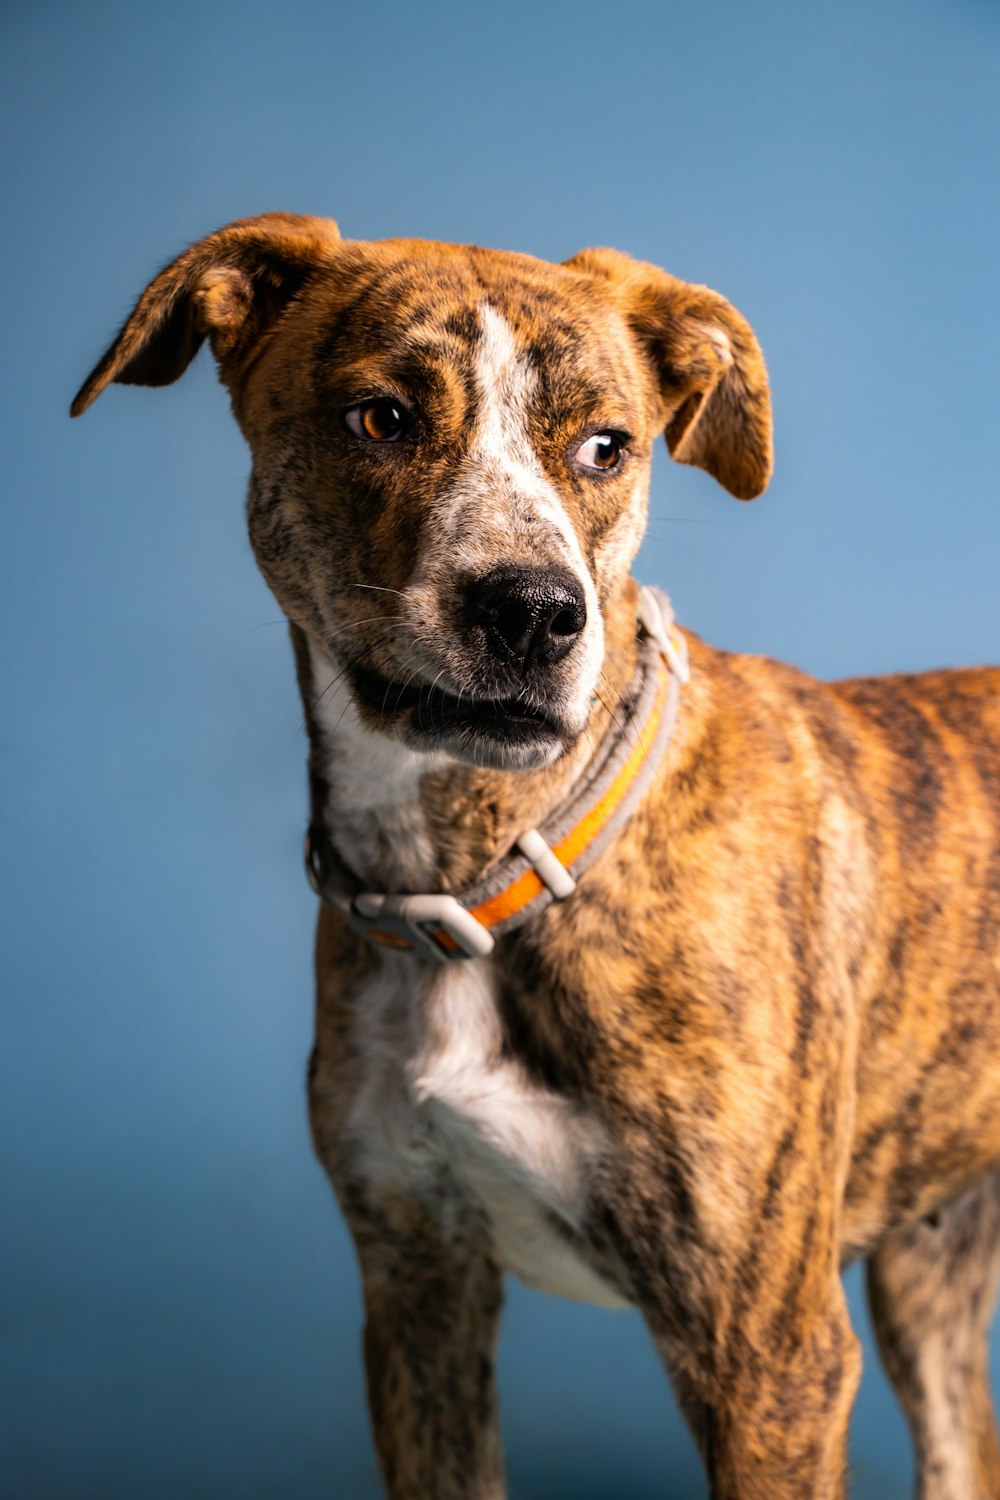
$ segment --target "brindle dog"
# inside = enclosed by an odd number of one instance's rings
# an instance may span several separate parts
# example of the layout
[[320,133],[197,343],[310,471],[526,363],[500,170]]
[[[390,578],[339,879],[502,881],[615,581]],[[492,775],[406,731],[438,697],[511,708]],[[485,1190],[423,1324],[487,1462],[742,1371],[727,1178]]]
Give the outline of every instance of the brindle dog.
[[[980,669],[823,684],[770,660],[726,654],[690,637],[691,676],[672,743],[637,811],[569,897],[498,942],[492,956],[441,966],[370,946],[334,910],[321,911],[317,943],[318,1031],[309,1079],[314,1139],[356,1239],[368,1312],[364,1340],[374,1434],[389,1494],[397,1500],[499,1500],[504,1488],[492,1359],[505,1268],[556,1292],[640,1307],[701,1447],[717,1500],[823,1500],[843,1494],[846,1429],[861,1365],[839,1278],[845,1261],[865,1256],[878,1342],[915,1434],[923,1500],[982,1500],[1000,1494],[1000,1458],[988,1382],[987,1340],[1000,1256],[1000,671]],[[609,250],[585,251],[562,266],[481,248],[412,241],[342,242],[331,221],[275,214],[236,223],[192,247],[155,279],[73,405],[80,413],[108,383],[169,384],[208,337],[253,456],[248,525],[259,565],[292,624],[323,817],[344,862],[374,890],[452,891],[475,879],[566,796],[627,694],[636,662],[636,586],[628,573],[643,531],[651,444],[664,431],[673,457],[705,468],[740,499],[760,493],[771,473],[770,404],[764,363],[750,326],[722,297]]]

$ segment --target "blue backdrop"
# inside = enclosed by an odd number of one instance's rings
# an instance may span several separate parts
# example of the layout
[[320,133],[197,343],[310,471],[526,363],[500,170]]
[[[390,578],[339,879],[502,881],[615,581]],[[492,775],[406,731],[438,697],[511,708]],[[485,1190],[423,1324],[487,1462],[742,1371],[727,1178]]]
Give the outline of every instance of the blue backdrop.
[[[986,0],[712,3],[314,3],[12,4],[0,20],[8,233],[3,252],[6,381],[0,589],[3,975],[4,1389],[0,1492],[17,1500],[365,1499],[378,1493],[362,1398],[357,1280],[349,1241],[308,1143],[302,1081],[310,1035],[312,902],[299,871],[305,747],[285,631],[250,558],[240,511],[248,460],[206,356],[178,386],[159,392],[114,388],[79,425],[67,422],[66,403],[152,271],[191,240],[234,217],[277,208],[336,216],[348,236],[416,235],[494,244],[559,259],[588,244],[610,243],[726,292],[757,326],[774,376],[778,471],[767,498],[741,508],[701,474],[657,458],[650,530],[639,573],[670,588],[683,620],[723,646],[773,653],[824,676],[1000,659],[998,459],[1000,16]],[[512,1287],[501,1353],[504,1416],[514,1493],[523,1500],[609,1500],[704,1496],[698,1465],[637,1317],[560,1304]],[[902,1421],[870,1354],[854,1427],[854,1496],[882,1500],[909,1494],[911,1467]],[[849,1275],[855,1317],[867,1328],[855,1273]]]

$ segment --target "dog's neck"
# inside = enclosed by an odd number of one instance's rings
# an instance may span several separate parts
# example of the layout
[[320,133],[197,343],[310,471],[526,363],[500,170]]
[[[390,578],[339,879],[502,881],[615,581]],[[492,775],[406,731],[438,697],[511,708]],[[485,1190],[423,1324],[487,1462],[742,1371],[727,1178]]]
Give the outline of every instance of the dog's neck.
[[313,817],[320,815],[341,858],[360,880],[375,890],[454,891],[471,883],[507,852],[524,829],[541,824],[571,791],[616,716],[636,669],[635,585],[631,581],[606,619],[606,655],[588,725],[571,750],[552,765],[534,771],[506,772],[470,767],[438,754],[422,754],[363,725],[340,667],[293,626],[293,640],[310,741],[310,764],[322,805],[313,809]]

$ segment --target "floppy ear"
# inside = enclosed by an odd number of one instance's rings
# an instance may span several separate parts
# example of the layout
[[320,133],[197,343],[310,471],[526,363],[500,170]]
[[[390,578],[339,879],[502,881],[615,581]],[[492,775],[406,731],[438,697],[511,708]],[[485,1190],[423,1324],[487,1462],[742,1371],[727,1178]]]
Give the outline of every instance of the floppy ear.
[[189,248],[161,272],[146,289],[116,339],[84,383],[71,406],[71,416],[81,415],[110,382],[157,386],[171,383],[185,371],[207,335],[224,371],[245,356],[310,277],[329,258],[340,237],[333,220],[275,213],[236,221]]
[[570,268],[606,281],[657,368],[665,410],[665,437],[673,459],[705,469],[738,499],[750,499],[763,492],[769,480],[773,463],[771,405],[765,362],[755,335],[743,316],[724,298],[705,287],[686,283],[657,268],[607,248],[583,251],[565,264]]

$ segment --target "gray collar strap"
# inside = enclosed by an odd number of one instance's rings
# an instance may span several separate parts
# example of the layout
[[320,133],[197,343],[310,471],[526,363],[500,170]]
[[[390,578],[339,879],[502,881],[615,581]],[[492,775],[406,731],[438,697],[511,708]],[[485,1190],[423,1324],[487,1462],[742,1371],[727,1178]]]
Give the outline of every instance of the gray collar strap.
[[621,830],[644,795],[666,751],[675,728],[681,685],[688,681],[687,644],[675,626],[669,599],[659,589],[640,588],[638,619],[641,654],[630,691],[571,795],[539,829],[529,828],[516,839],[514,848],[477,883],[454,894],[390,894],[367,891],[339,856],[317,809],[308,832],[304,851],[308,881],[323,903],[341,912],[350,926],[374,945],[420,958],[446,962],[489,955],[497,939],[515,930],[554,901],[570,898],[581,875]]

